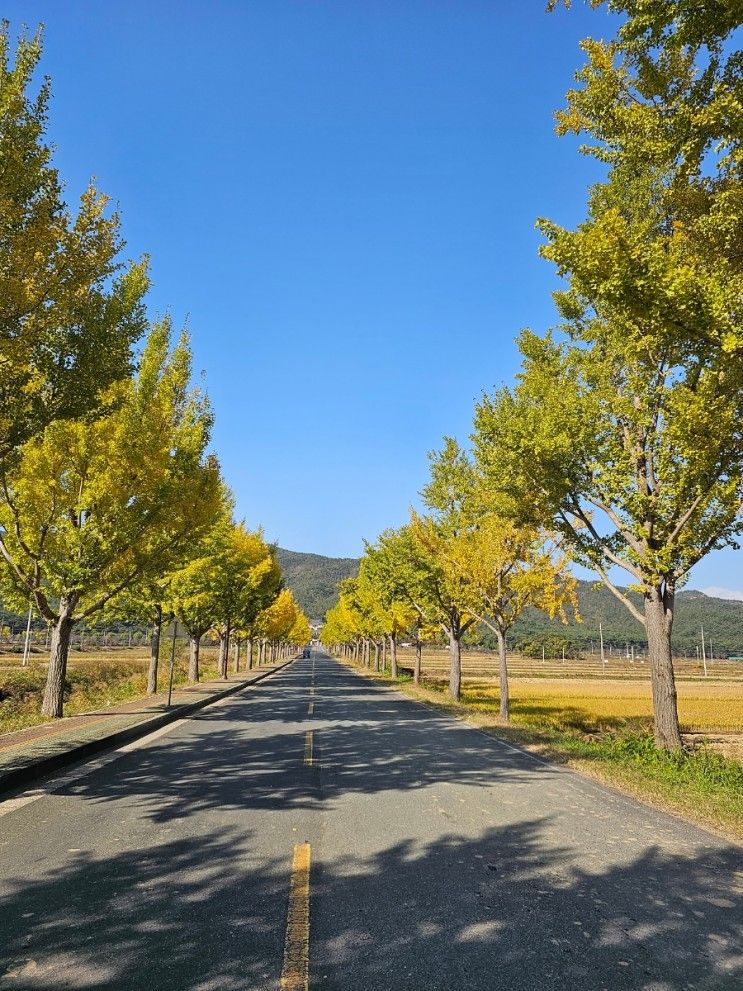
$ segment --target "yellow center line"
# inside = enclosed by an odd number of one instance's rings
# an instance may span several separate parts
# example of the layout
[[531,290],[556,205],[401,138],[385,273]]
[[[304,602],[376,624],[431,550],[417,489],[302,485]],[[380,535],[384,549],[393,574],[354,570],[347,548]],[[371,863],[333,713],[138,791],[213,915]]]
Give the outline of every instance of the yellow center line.
[[310,929],[309,904],[311,849],[310,844],[306,842],[294,847],[289,897],[283,965],[280,984],[281,991],[309,991],[309,939]]
[[314,702],[309,702],[308,707],[308,714],[309,716],[313,716],[314,712]]
[[313,766],[313,730],[306,730],[305,741],[304,766]]

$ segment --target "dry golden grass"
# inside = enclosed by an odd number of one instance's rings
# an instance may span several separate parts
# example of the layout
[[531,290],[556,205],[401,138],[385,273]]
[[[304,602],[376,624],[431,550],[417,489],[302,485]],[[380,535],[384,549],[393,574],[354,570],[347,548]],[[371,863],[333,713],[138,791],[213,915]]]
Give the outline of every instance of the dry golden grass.
[[[102,649],[97,647],[91,650],[80,651],[76,649],[69,650],[68,668],[80,667],[93,662],[105,661],[114,663],[119,661],[128,663],[139,660],[143,665],[147,664],[149,657],[149,647],[115,648]],[[18,653],[0,652],[0,668],[9,669],[22,668],[22,654]],[[39,647],[30,656],[30,666],[46,666],[48,659],[48,653]]]
[[[145,696],[150,651],[143,648],[70,652],[65,693],[65,715],[73,715],[134,700]],[[18,656],[0,659],[0,733],[11,732],[47,721],[39,712],[46,679],[46,656],[34,655],[28,667],[21,667]],[[201,680],[208,680],[216,676],[217,649],[210,646],[201,648]],[[174,684],[181,685],[187,681],[187,657],[184,643],[180,640],[177,644]],[[162,692],[166,687],[169,667],[170,644],[161,640],[159,675],[159,688]]]

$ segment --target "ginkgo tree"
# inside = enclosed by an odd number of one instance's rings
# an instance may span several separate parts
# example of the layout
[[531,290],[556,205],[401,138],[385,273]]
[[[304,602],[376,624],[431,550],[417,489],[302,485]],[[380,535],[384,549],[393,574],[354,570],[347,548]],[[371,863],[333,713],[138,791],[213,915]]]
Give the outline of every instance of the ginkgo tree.
[[169,583],[170,606],[187,631],[189,638],[189,681],[199,681],[200,641],[209,630],[215,630],[219,638],[218,670],[220,677],[226,678],[230,643],[233,633],[241,637],[241,627],[246,616],[255,614],[275,597],[280,586],[281,576],[274,548],[265,542],[261,531],[249,531],[244,524],[232,523],[232,496],[224,490],[221,509],[208,533],[204,536],[195,556],[170,576]]
[[245,584],[241,593],[238,610],[234,618],[237,639],[236,650],[236,669],[239,669],[239,652],[242,641],[246,639],[248,648],[247,665],[249,670],[253,665],[253,647],[256,634],[256,625],[262,612],[270,607],[282,592],[283,584],[282,575],[275,546],[271,544],[265,544],[267,554],[258,569],[250,572],[250,579]]
[[161,642],[163,621],[165,616],[164,604],[168,595],[169,575],[155,577],[149,576],[139,583],[135,582],[109,601],[103,609],[102,618],[139,624],[145,623],[149,629],[149,659],[147,677],[147,695],[157,694]]
[[42,52],[41,32],[20,38],[14,52],[8,22],[0,23],[0,280],[0,461],[52,422],[93,414],[105,405],[107,386],[130,375],[133,345],[146,328],[143,298],[148,286],[145,263],[123,264],[119,216],[108,211],[108,200],[91,185],[83,194],[75,217],[64,203],[62,185],[45,135],[50,97],[50,80],[42,80],[34,93],[34,77]]
[[280,644],[293,642],[289,639],[296,626],[298,632],[304,628],[301,619],[302,614],[291,590],[284,588],[278,593],[273,602],[259,613],[256,619],[255,629],[262,642],[261,658],[265,661],[265,647],[269,646],[272,650],[271,660],[275,660]]
[[233,629],[239,625],[244,612],[256,599],[260,602],[264,588],[275,589],[278,575],[274,549],[267,545],[261,530],[249,531],[244,523],[229,525],[224,532],[217,534],[213,557],[215,569],[210,591],[214,609],[214,626],[219,638],[219,651],[218,668],[220,678],[227,678],[230,642]]
[[344,579],[339,586],[340,595],[346,607],[353,630],[353,645],[354,659],[359,660],[368,668],[371,663],[371,646],[374,645],[375,655],[375,666],[379,665],[379,647],[386,635],[383,625],[382,613],[376,589],[370,583],[364,559],[362,559],[359,575]]
[[557,548],[549,533],[535,525],[520,524],[508,514],[508,499],[495,500],[480,466],[451,438],[446,438],[443,449],[430,455],[431,480],[423,495],[446,515],[450,524],[445,532],[430,522],[416,524],[419,538],[440,563],[445,587],[451,588],[463,608],[495,634],[499,647],[500,717],[506,721],[509,717],[509,691],[505,635],[528,606],[542,609],[552,618],[557,615],[566,622],[565,606],[577,606],[576,591],[577,583],[569,568],[569,556]]
[[312,638],[313,633],[312,626],[309,619],[303,611],[299,610],[294,622],[286,635],[286,639],[288,644],[296,648],[308,644]]
[[[505,479],[510,494],[520,493],[526,518],[550,518],[577,561],[592,569],[647,632],[657,744],[675,749],[681,746],[671,646],[675,594],[693,566],[711,550],[733,542],[743,527],[743,435],[743,368],[724,362],[703,367],[681,342],[666,341],[661,360],[648,342],[634,341],[634,357],[629,361],[630,343],[607,332],[590,347],[523,336],[524,370],[516,389],[482,401],[476,414],[478,455],[494,491],[503,490]],[[622,588],[611,569],[621,569],[644,598],[642,612]]]
[[461,646],[464,635],[478,620],[469,607],[468,596],[457,571],[452,565],[449,552],[452,545],[472,524],[472,511],[470,493],[475,484],[474,469],[471,460],[453,438],[445,437],[442,451],[429,453],[430,478],[422,493],[424,504],[430,512],[426,515],[411,512],[410,534],[413,542],[409,544],[410,563],[406,567],[407,573],[419,582],[417,594],[411,600],[426,623],[437,622],[448,639],[450,650],[450,669],[449,692],[452,698],[459,700],[461,689]]
[[496,635],[499,651],[500,718],[509,720],[509,691],[506,640],[507,633],[527,607],[539,608],[552,618],[558,616],[566,623],[566,606],[577,607],[576,580],[569,569],[567,557],[550,546],[549,537],[532,526],[519,526],[511,520],[489,513],[477,519],[476,523],[451,541],[444,549],[448,565],[457,579],[469,611]]
[[191,353],[185,335],[171,348],[171,322],[164,320],[154,324],[144,348],[137,377],[112,386],[108,396],[113,411],[93,422],[73,421],[56,422],[21,448],[11,467],[6,463],[0,472],[0,553],[17,588],[32,598],[39,612],[52,626],[51,650],[42,712],[49,717],[62,716],[64,684],[71,631],[75,623],[88,619],[130,585],[165,574],[210,526],[219,505],[220,481],[217,460],[205,454],[213,418],[206,397],[190,387]]
[[345,655],[350,648],[357,647],[361,633],[362,622],[352,598],[341,583],[338,602],[327,612],[321,634],[321,641],[330,649],[337,648]]
[[215,590],[218,576],[218,567],[216,555],[221,539],[230,527],[233,504],[232,496],[224,485],[220,489],[219,503],[210,527],[192,548],[190,558],[171,571],[167,578],[167,606],[188,633],[188,681],[196,684],[200,679],[200,649],[202,637],[214,626],[216,619]]
[[[405,571],[398,570],[401,564],[393,552],[391,533],[389,533],[377,544],[367,543],[365,554],[361,562],[358,579],[362,596],[371,602],[376,625],[389,644],[391,677],[398,678],[398,642],[401,635],[412,630],[417,630],[423,619],[406,592],[401,580]],[[414,679],[417,684],[420,679],[420,655],[417,651]]]

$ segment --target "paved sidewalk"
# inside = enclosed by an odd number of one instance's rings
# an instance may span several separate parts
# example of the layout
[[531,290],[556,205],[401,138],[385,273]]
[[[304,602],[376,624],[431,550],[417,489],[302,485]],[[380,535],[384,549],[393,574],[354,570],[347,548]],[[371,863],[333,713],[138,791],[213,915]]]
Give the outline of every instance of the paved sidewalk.
[[140,736],[262,679],[291,661],[229,676],[226,680],[205,681],[193,686],[178,687],[173,690],[171,706],[167,709],[167,691],[107,708],[44,723],[15,732],[0,735],[0,794],[34,780],[54,770]]

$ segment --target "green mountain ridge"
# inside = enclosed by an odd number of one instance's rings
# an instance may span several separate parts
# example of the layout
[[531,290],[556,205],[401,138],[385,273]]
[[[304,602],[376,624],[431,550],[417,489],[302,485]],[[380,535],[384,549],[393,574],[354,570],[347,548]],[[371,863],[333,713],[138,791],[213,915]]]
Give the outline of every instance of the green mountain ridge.
[[[628,646],[642,649],[646,647],[645,630],[630,614],[624,605],[606,588],[587,581],[578,581],[578,613],[582,621],[577,623],[573,610],[569,611],[567,625],[552,619],[537,609],[527,609],[513,629],[513,638],[518,644],[550,637],[567,640],[579,649],[598,648],[601,627],[605,643],[626,650]],[[711,597],[700,591],[690,589],[677,592],[673,632],[673,648],[678,653],[694,656],[697,647],[701,648],[702,628],[708,657],[711,648],[715,656],[743,656],[743,602]],[[642,613],[642,598],[636,593],[629,593],[631,599]]]
[[338,584],[343,578],[356,576],[359,566],[359,558],[334,558],[316,554],[293,551],[278,547],[278,555],[285,583],[292,590],[299,605],[312,622],[322,622],[326,613],[338,600]]
[[[518,645],[541,640],[566,641],[580,649],[588,649],[592,642],[598,650],[599,623],[602,627],[605,644],[624,649],[628,645],[643,649],[647,641],[643,629],[607,588],[580,580],[578,588],[578,612],[583,622],[578,623],[571,611],[566,625],[536,609],[527,610],[514,627],[509,638]],[[701,628],[704,628],[706,643],[711,642],[714,656],[743,656],[743,602],[712,597],[698,590],[681,590],[677,596],[673,641],[675,650],[692,655],[701,643]],[[278,553],[287,586],[292,589],[301,607],[314,622],[321,622],[326,612],[338,601],[337,585],[342,579],[357,574],[359,558],[337,558],[279,548]],[[640,606],[641,597],[631,592],[632,599]]]

